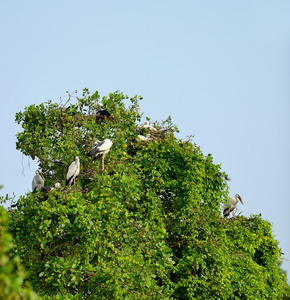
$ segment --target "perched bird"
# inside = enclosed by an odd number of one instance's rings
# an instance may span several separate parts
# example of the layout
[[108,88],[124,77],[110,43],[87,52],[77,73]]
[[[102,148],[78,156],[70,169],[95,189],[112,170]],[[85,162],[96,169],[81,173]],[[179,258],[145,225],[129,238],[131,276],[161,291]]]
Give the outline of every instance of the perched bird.
[[61,186],[62,185],[58,182],[56,182],[54,187],[44,187],[40,188],[43,189],[41,190],[45,192],[46,190],[46,192],[51,190],[55,190],[56,188],[60,188]]
[[110,112],[106,109],[102,109],[98,111],[97,110],[96,116],[97,118],[102,117],[109,117],[111,116]]
[[149,121],[145,121],[145,122],[142,126],[141,128],[144,129],[149,129],[149,131],[153,133],[159,131],[157,129],[151,126],[150,125]]
[[98,140],[94,142],[94,145],[91,151],[88,152],[88,156],[92,157],[93,159],[94,162],[102,157],[102,171],[104,171],[104,158],[105,156],[109,151],[113,143],[110,139],[105,139],[104,141],[100,142]]
[[61,186],[62,185],[58,182],[55,183],[55,188],[60,188]]
[[42,188],[43,186],[44,188],[44,183],[45,179],[43,175],[40,170],[36,170],[36,174],[33,179],[32,184],[32,191],[37,191],[37,190]]
[[232,217],[234,217],[234,211],[236,208],[239,201],[243,204],[244,204],[240,194],[238,193],[234,196],[236,197],[230,197],[229,199],[229,203],[227,203],[225,208],[223,212],[223,216],[226,217],[228,217],[232,211]]
[[147,134],[146,136],[140,135],[138,135],[138,139],[141,141],[147,142],[148,141],[153,140],[153,136],[152,138],[151,134]]
[[70,185],[70,187],[73,181],[75,187],[75,178],[79,175],[80,171],[80,162],[79,157],[76,157],[75,161],[72,162],[69,167],[68,170],[66,177],[66,185]]
[[102,103],[100,102],[98,102],[97,105],[99,108],[100,109],[104,109],[104,107]]

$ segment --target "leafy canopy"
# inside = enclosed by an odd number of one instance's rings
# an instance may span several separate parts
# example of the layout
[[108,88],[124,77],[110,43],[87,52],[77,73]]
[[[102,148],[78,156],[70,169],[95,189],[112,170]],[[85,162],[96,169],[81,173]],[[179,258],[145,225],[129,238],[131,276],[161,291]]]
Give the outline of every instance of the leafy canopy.
[[[277,265],[280,254],[278,243],[273,237],[270,224],[259,216],[248,218],[240,216],[233,219],[221,219],[220,204],[227,202],[228,191],[224,173],[219,165],[214,164],[211,155],[204,156],[199,147],[189,141],[176,140],[174,133],[178,130],[169,117],[166,121],[153,124],[159,130],[153,134],[153,141],[141,142],[137,135],[149,133],[140,126],[141,116],[139,102],[142,98],[137,96],[130,98],[119,91],[102,98],[102,105],[111,113],[111,117],[96,117],[100,98],[98,91],[92,95],[84,88],[82,98],[76,98],[75,103],[71,94],[66,104],[49,102],[31,106],[16,114],[16,122],[21,125],[23,130],[17,134],[17,149],[33,159],[38,159],[39,165],[46,179],[45,186],[52,186],[57,181],[62,184],[62,188],[46,192],[27,193],[18,200],[17,208],[9,214],[9,229],[15,239],[16,249],[29,273],[29,281],[37,293],[47,299],[256,299],[277,299],[284,293],[285,283]],[[100,161],[93,163],[87,153],[92,147],[94,140],[102,140],[109,137],[113,142],[113,146],[105,158],[105,172],[101,171]],[[76,188],[65,186],[65,178],[68,166],[77,156],[81,159],[81,171],[76,180]]]
[[4,208],[0,206],[0,299],[4,299],[11,300],[13,299],[34,300],[38,299],[37,295],[33,292],[26,282],[24,283],[25,279],[27,275],[23,267],[20,263],[20,258],[13,253],[13,249],[12,236],[7,231],[5,225],[7,221],[7,213]]

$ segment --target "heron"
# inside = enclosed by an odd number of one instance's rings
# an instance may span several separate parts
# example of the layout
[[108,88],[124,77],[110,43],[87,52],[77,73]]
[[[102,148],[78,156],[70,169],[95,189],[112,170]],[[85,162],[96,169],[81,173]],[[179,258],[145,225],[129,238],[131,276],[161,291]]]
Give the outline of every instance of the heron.
[[43,186],[44,188],[44,183],[45,179],[43,175],[40,170],[36,170],[36,174],[33,179],[32,184],[32,191],[37,191],[37,190],[42,188]]
[[223,216],[225,217],[228,217],[232,211],[232,217],[234,217],[234,211],[237,207],[237,205],[239,201],[243,204],[244,204],[240,194],[238,193],[234,196],[236,197],[230,197],[229,199],[229,203],[227,203],[225,208],[223,212]]
[[94,145],[92,149],[88,152],[88,156],[89,156],[93,158],[93,161],[95,161],[101,158],[102,156],[102,171],[104,171],[104,160],[105,156],[109,151],[113,143],[110,139],[105,139],[105,140],[101,142],[97,140],[97,141],[94,142]]
[[66,179],[66,185],[72,186],[71,185],[73,181],[75,187],[75,180],[78,175],[79,175],[80,171],[80,162],[79,157],[76,157],[75,160],[70,165],[67,172]]

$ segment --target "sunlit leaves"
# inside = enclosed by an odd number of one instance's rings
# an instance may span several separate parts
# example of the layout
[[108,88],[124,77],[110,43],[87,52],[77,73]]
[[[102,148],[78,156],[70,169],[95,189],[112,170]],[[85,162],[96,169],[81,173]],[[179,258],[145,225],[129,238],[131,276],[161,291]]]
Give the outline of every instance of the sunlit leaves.
[[[73,95],[69,95],[69,101],[65,104],[46,103],[26,107],[23,113],[16,114],[16,122],[22,126],[22,132],[17,134],[17,148],[32,158],[38,158],[40,167],[47,178],[46,184],[62,183],[63,187],[45,194],[41,191],[27,194],[18,201],[17,209],[10,212],[9,227],[14,237],[17,251],[30,273],[29,280],[37,292],[47,298],[63,299],[64,295],[69,299],[89,299],[92,295],[99,299],[251,299],[255,293],[262,299],[274,299],[283,294],[284,283],[277,266],[280,253],[277,242],[273,238],[270,225],[259,217],[228,219],[221,219],[220,204],[227,200],[228,192],[224,173],[219,165],[214,164],[211,155],[205,156],[191,140],[184,141],[175,139],[174,132],[179,131],[170,118],[153,124],[159,130],[153,134],[154,140],[147,143],[137,140],[138,133],[146,134],[139,122],[142,115],[139,105],[140,97],[129,97],[119,92],[111,93],[101,101],[104,108],[110,111],[111,117],[96,118],[100,97],[97,91],[92,96],[85,88],[82,96],[72,103]],[[100,161],[94,162],[86,155],[96,139],[100,140],[112,138],[113,146],[105,158],[105,172],[101,171]],[[80,156],[81,172],[77,179],[76,188],[64,186],[66,169],[76,156]]]

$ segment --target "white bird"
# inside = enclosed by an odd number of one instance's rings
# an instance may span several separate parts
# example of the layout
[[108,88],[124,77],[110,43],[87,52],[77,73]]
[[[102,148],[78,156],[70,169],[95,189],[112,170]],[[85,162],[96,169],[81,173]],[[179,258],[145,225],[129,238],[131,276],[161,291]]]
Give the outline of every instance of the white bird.
[[244,204],[240,194],[238,193],[234,196],[236,197],[230,197],[229,199],[229,203],[227,203],[225,208],[223,212],[223,216],[225,217],[229,216],[231,212],[233,212],[232,215],[234,218],[234,211],[236,208],[239,201],[243,204]]
[[43,192],[47,192],[51,190],[55,190],[56,188],[60,188],[61,186],[62,185],[58,182],[56,182],[54,187],[43,187],[41,188]]
[[37,190],[42,188],[43,186],[44,188],[44,183],[45,179],[43,175],[40,170],[36,170],[36,174],[33,179],[32,184],[32,191],[37,191]]
[[102,157],[102,171],[104,171],[104,158],[105,156],[109,151],[113,143],[110,139],[105,139],[105,140],[101,142],[97,141],[94,142],[94,145],[92,149],[88,152],[88,156],[91,156],[93,159],[94,162]]
[[62,185],[58,182],[55,183],[55,188],[60,188],[61,186]]
[[151,126],[150,127],[149,121],[145,121],[145,122],[142,126],[141,128],[145,129],[149,129],[149,131],[153,133],[154,132],[156,132],[159,131],[155,128]]
[[68,170],[66,177],[66,185],[70,185],[70,187],[73,181],[75,187],[75,178],[79,175],[80,171],[80,162],[79,157],[76,157],[75,161],[72,162],[69,167]]
[[138,135],[138,139],[141,141],[147,142],[148,141],[153,140],[153,136],[152,138],[151,134],[147,134],[146,136],[140,135]]
[[104,109],[104,107],[102,103],[100,102],[98,102],[97,105],[99,108],[100,109]]

